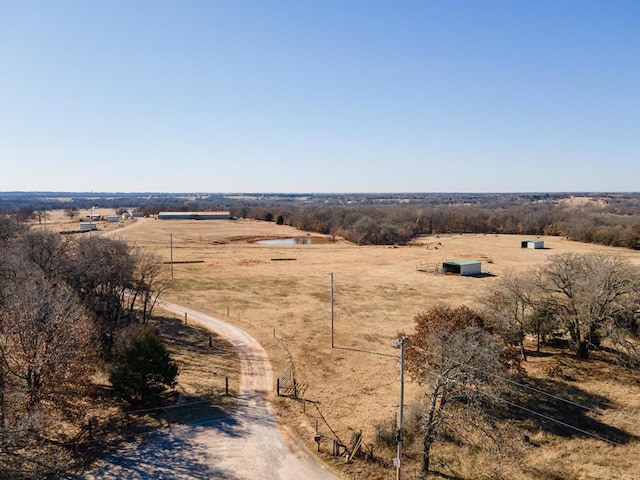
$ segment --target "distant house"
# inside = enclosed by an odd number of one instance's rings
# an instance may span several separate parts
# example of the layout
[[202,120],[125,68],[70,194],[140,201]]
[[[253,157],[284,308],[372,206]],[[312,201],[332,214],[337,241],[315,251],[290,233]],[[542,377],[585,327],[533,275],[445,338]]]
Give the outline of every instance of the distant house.
[[80,222],[80,230],[83,231],[92,231],[97,230],[97,224],[93,222]]
[[112,223],[118,222],[120,219],[121,218],[117,215],[111,215],[106,217],[106,221]]
[[230,220],[231,216],[230,212],[160,212],[157,218],[163,220]]
[[475,260],[461,259],[463,260],[447,261],[442,264],[443,273],[453,273],[458,274],[463,276],[470,275],[477,275],[481,274],[481,262]]
[[521,248],[539,249],[543,249],[544,247],[544,242],[545,241],[536,239],[537,240],[525,240],[521,242]]

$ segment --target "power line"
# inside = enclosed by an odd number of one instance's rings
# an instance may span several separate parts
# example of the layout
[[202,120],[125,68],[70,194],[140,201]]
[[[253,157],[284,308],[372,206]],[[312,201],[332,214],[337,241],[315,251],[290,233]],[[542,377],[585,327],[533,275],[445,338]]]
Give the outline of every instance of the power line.
[[341,400],[345,398],[352,398],[356,394],[370,393],[372,392],[388,386],[397,384],[397,381],[393,380],[395,381],[389,383],[379,384],[372,388],[368,387],[364,387],[360,389],[338,397],[332,397],[331,399],[332,401]]
[[[525,384],[483,370],[483,369],[476,367],[445,357],[440,357],[455,363],[497,378],[505,382],[522,388],[577,407],[596,414],[601,415],[599,411],[571,400]],[[574,426],[545,414],[536,411],[515,403],[493,395],[494,398],[535,415],[594,438],[621,447],[620,443],[605,438]],[[341,292],[352,300],[353,303],[365,313],[367,313],[364,309],[357,304],[345,289],[341,289]],[[419,350],[430,355],[435,356],[435,354],[422,349]],[[346,311],[352,314],[347,306],[343,305]],[[460,384],[457,380],[450,379],[452,382]],[[484,391],[483,394],[492,396]],[[418,349],[414,345],[409,347]],[[436,375],[439,373],[431,371]]]
[[[445,357],[440,357],[444,359],[477,371],[481,371],[485,374],[499,379],[505,382],[522,388],[548,397],[582,409],[593,413],[597,415],[602,415],[599,411],[571,400],[540,389],[529,385],[524,384],[508,378],[503,377],[499,375],[485,371],[479,368]],[[344,295],[348,297],[353,301],[353,299],[344,288],[339,291]],[[420,349],[423,352],[430,355],[435,356],[435,354],[426,350]],[[347,312],[352,314],[347,306],[343,304],[343,307]],[[596,436],[596,438],[606,441],[608,440]],[[361,307],[359,307],[363,312],[368,313]],[[574,427],[583,433],[588,433]],[[418,348],[414,346],[409,347],[416,349]],[[357,306],[357,302],[353,304]],[[540,416],[544,416],[544,414],[540,414]]]
[[[600,436],[574,426],[550,416],[536,411],[529,408],[487,392],[480,391],[480,393],[486,396],[505,403],[545,419],[581,433],[604,442],[617,446],[623,446],[619,443]],[[447,378],[447,381],[453,383],[466,387],[463,383],[452,378]],[[427,372],[432,374],[437,377],[441,375],[437,371],[431,370],[424,370]]]
[[623,446],[619,443],[605,438],[561,421],[545,414],[538,412],[518,404],[498,397],[501,400],[510,405],[546,419],[563,426],[577,431],[592,437],[599,440],[603,441],[616,446]]
[[[564,398],[534,387],[503,377],[499,375],[488,372],[478,367],[476,367],[445,357],[439,355],[437,356],[445,360],[450,361],[473,370],[480,371],[485,374],[497,378],[506,382],[523,388],[549,397],[570,404],[599,415],[601,414],[600,412],[587,406],[580,404],[569,399]],[[409,346],[412,348],[432,356],[436,356],[436,354],[414,346]]]
[[[484,371],[482,372],[488,375],[493,376],[513,385],[515,385],[527,390],[538,393],[553,399],[572,405],[599,415],[601,415],[601,412],[585,405],[583,405],[574,401],[548,392],[535,387],[518,382],[489,372]],[[340,289],[340,293],[349,298],[355,306],[359,308],[364,314],[368,314],[368,312],[358,305],[358,304],[348,292],[348,288],[344,287]],[[442,357],[446,360],[448,360],[475,370],[482,370],[476,367],[456,361],[450,358]],[[341,305],[350,315],[354,316],[353,313],[346,304]],[[423,349],[420,350],[431,355],[436,355]],[[409,347],[411,348],[418,349],[414,345]]]

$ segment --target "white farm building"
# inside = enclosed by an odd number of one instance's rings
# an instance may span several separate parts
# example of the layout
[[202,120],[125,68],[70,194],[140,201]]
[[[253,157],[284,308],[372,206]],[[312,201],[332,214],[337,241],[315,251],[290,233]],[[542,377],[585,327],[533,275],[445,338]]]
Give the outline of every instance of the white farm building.
[[464,260],[447,261],[442,263],[442,267],[443,273],[454,273],[459,274],[463,276],[472,275],[477,275],[481,274],[481,262],[474,260],[462,259]]
[[230,220],[231,216],[230,212],[160,212],[157,218],[163,220]]
[[521,248],[539,249],[543,249],[544,247],[544,241],[542,240],[537,239],[535,240],[525,240],[521,242]]
[[97,225],[96,223],[92,222],[80,222],[80,230],[84,232],[85,231],[93,231],[98,230]]

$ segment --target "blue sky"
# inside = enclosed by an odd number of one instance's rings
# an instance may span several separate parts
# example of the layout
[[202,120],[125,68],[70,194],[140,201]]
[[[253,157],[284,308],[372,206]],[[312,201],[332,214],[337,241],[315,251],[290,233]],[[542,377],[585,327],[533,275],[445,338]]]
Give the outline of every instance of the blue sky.
[[226,1],[0,0],[0,190],[88,191],[243,192],[461,192],[640,191],[640,0],[487,0],[395,1],[364,0]]

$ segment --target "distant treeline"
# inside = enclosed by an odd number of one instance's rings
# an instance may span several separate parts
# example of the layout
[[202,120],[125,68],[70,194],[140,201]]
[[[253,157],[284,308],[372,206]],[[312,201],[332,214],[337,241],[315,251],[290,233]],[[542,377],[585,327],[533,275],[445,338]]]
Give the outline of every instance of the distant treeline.
[[406,244],[418,235],[454,233],[543,235],[556,235],[583,242],[639,249],[640,243],[640,210],[637,206],[633,212],[617,213],[591,205],[586,205],[576,208],[543,203],[496,208],[472,205],[444,205],[429,207],[399,206],[391,207],[325,207],[249,208],[233,209],[232,214],[239,217],[255,218],[290,225],[303,230],[338,236],[359,244],[377,244],[381,245]]
[[230,211],[235,218],[250,218],[290,225],[300,229],[343,238],[358,244],[398,245],[407,244],[418,235],[454,233],[546,235],[562,236],[577,241],[640,249],[640,193],[597,194],[541,193],[497,193],[493,194],[473,193],[346,194],[128,194],[99,196],[95,194],[76,197],[71,194],[57,194],[58,198],[71,197],[57,202],[54,194],[31,198],[26,194],[0,194],[0,213],[12,213],[22,218],[35,213],[46,205],[47,209],[67,208],[71,205],[86,209],[87,205],[109,208],[128,207],[148,215],[154,215],[161,211],[204,211],[221,210]]
[[424,194],[401,195],[364,194],[344,196],[319,195],[274,197],[239,198],[232,202],[228,201],[213,203],[206,199],[185,202],[181,204],[151,203],[139,206],[138,210],[150,215],[166,210],[191,211],[213,209],[229,210],[234,217],[258,219],[293,226],[299,229],[344,238],[357,244],[398,245],[407,244],[418,235],[454,233],[546,235],[562,236],[577,241],[636,249],[640,248],[640,194],[586,195],[575,198],[567,194]]

